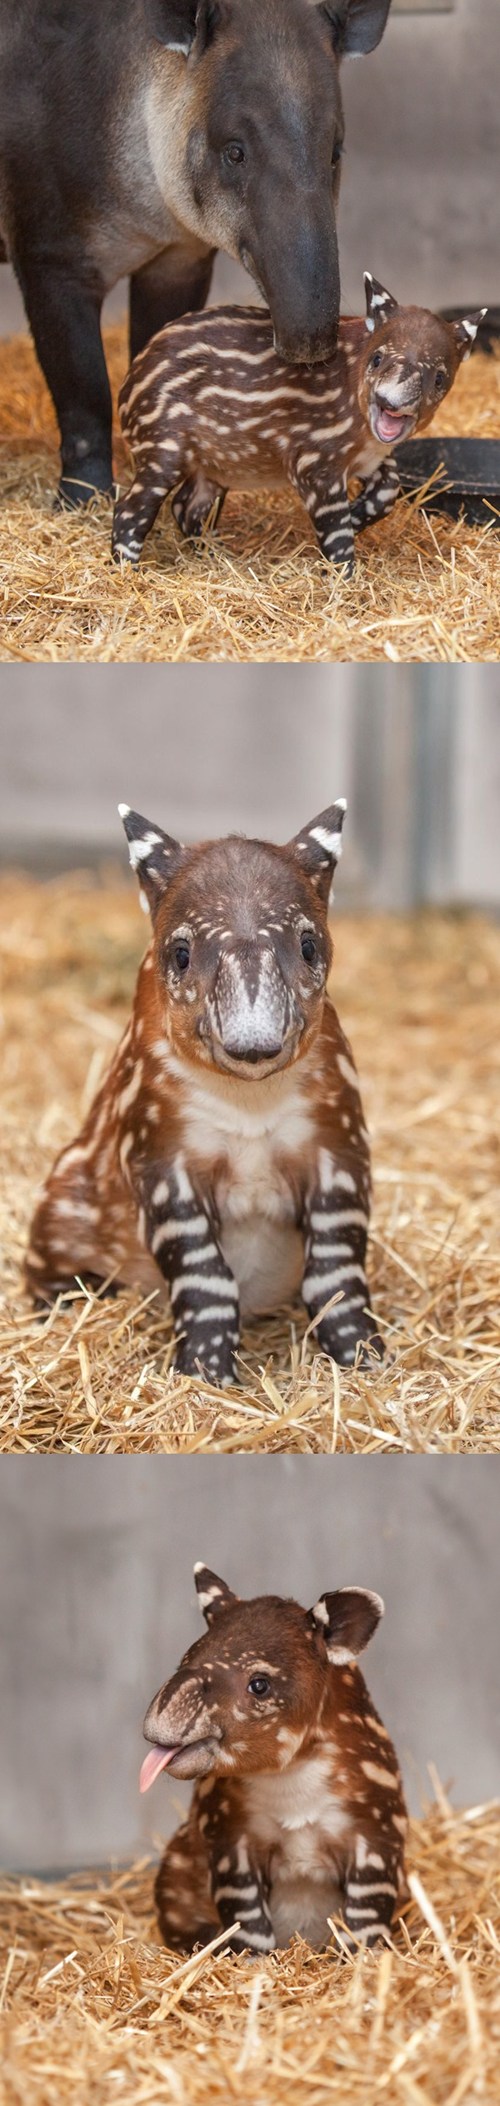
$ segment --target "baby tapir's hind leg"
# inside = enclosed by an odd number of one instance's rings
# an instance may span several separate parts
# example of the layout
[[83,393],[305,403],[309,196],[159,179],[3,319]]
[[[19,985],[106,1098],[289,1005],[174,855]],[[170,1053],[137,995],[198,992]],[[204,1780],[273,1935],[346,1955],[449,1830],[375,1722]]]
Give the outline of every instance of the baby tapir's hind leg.
[[221,1927],[219,1918],[211,1896],[208,1859],[201,1838],[197,1836],[194,1824],[186,1823],[176,1831],[165,1851],[156,1876],[154,1893],[160,1929],[165,1943],[169,1948],[190,1953],[196,1944],[206,1945],[216,1936]]
[[138,565],[146,537],[154,523],[162,503],[174,484],[162,481],[158,472],[152,470],[137,474],[129,491],[117,500],[114,508],[112,536],[112,552],[116,561],[124,557],[134,565]]
[[199,471],[196,475],[188,478],[175,493],[172,502],[172,511],[177,524],[182,534],[187,538],[198,538],[202,536],[209,522],[211,527],[215,527],[219,519],[227,492]]

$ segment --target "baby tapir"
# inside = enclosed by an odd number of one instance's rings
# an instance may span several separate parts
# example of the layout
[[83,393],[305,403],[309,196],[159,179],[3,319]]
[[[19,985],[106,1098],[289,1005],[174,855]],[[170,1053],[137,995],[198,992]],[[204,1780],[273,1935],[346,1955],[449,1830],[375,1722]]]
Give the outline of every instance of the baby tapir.
[[131,1020],[77,1140],[59,1155],[38,1205],[31,1232],[26,1277],[37,1299],[51,1297],[77,1275],[140,1283],[146,1291],[168,1285],[177,1342],[175,1365],[184,1374],[201,1369],[219,1387],[235,1381],[240,1311],[266,1313],[292,1298],[300,1287],[320,1347],[343,1365],[382,1349],[369,1299],[365,1262],[370,1192],[369,1149],[352,1055],[325,987],[332,956],[327,914],[331,882],[340,851],[345,804],[339,800],[282,847],[237,837],[186,847],[128,808],[120,807],[133,864],[152,915],[154,935],[139,972]]
[[[353,573],[355,532],[381,517],[398,496],[399,482],[393,447],[428,426],[437,407],[453,384],[460,363],[470,354],[482,312],[450,323],[420,308],[401,306],[366,272],[367,319],[341,319],[337,348],[328,361],[311,368],[285,365],[275,353],[270,315],[255,309],[222,308],[191,315],[159,332],[135,361],[119,397],[122,429],[134,459],[135,481],[114,507],[113,552],[137,564],[145,538],[165,497],[173,492],[173,514],[184,536],[198,535],[218,516],[228,488],[269,488],[291,483],[308,509],[323,556]],[[347,486],[360,479],[362,490],[350,504]]]
[[347,1943],[370,1945],[387,1934],[404,1888],[404,1849],[407,1819],[397,1758],[388,1733],[377,1716],[356,1661],[384,1613],[380,1596],[353,1586],[323,1595],[308,1613],[295,1602],[270,1595],[243,1602],[205,1566],[195,1566],[195,1582],[209,1633],[191,1646],[174,1675],[152,1700],[143,1729],[152,1747],[141,1768],[141,1790],[146,1791],[164,1768],[176,1778],[197,1780],[188,1818],[168,1845],[158,1871],[155,1893],[161,1931],[167,1945],[188,1950],[238,1923],[229,1941],[232,1950],[267,1953],[299,1933],[317,1948],[329,1943],[329,1917],[343,1913]]

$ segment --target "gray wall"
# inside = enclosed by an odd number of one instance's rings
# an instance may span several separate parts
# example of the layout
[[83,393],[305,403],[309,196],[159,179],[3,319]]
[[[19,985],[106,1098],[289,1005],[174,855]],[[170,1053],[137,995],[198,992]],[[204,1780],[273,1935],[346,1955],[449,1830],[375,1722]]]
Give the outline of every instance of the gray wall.
[[[379,50],[363,61],[345,63],[344,93],[347,121],[347,146],[343,174],[340,225],[343,296],[347,309],[360,312],[363,268],[369,267],[401,297],[438,305],[463,301],[472,306],[500,301],[498,206],[500,147],[500,8],[497,0],[458,0],[450,10],[435,9],[431,0],[423,11],[410,6],[393,13]],[[0,332],[23,327],[23,308],[11,273],[0,267]],[[212,298],[249,297],[249,280],[224,258],[217,267]],[[120,312],[125,298],[122,287],[113,297],[110,313]]]
[[432,1759],[458,1802],[477,1802],[500,1791],[500,1726],[497,1661],[500,1608],[500,1458],[160,1458],[3,1458],[0,1470],[0,1622],[2,1665],[0,1805],[0,1861],[9,1866],[42,1869],[128,1853],[174,1826],[187,1793],[163,1779],[143,1801],[137,1791],[142,1719],[148,1700],[201,1629],[192,1583],[192,1564],[200,1557],[227,1576],[237,1592],[292,1592],[308,1607],[322,1590],[351,1582],[377,1588],[386,1598],[386,1618],[365,1659],[369,1688],[397,1742],[412,1803],[418,1809]]
[[496,668],[217,667],[208,665],[176,668],[38,667],[35,680],[27,668],[0,667],[0,862],[21,861],[34,867],[55,868],[105,855],[127,859],[115,806],[124,799],[187,839],[237,828],[283,839],[334,797],[345,794],[349,805],[344,856],[338,883],[338,904],[397,907],[426,900],[498,904],[500,897],[500,703]]

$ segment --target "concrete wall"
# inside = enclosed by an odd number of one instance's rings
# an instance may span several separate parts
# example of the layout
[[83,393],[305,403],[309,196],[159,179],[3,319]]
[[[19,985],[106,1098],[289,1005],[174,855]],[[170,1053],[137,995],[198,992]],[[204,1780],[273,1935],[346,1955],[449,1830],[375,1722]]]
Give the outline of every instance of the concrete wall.
[[499,1458],[144,1458],[3,1458],[0,1470],[0,1635],[3,1675],[0,1787],[0,1863],[39,1870],[126,1854],[175,1825],[186,1789],[162,1779],[145,1801],[137,1796],[142,1720],[148,1700],[201,1629],[192,1580],[192,1562],[201,1556],[243,1593],[289,1592],[309,1606],[322,1590],[351,1582],[377,1588],[386,1598],[386,1618],[366,1657],[367,1682],[400,1751],[411,1801],[417,1809],[427,1785],[426,1764],[433,1759],[457,1802],[476,1802],[500,1792],[500,1724],[496,1645],[500,1617]]
[[126,857],[115,805],[124,799],[186,839],[237,829],[284,838],[336,796],[346,795],[349,808],[344,857],[338,883],[338,904],[398,907],[426,900],[496,904],[500,901],[500,709],[497,671],[492,667],[447,669],[213,666],[91,668],[73,666],[51,669],[0,668],[0,863],[16,860],[46,869],[108,855]]
[[[350,311],[360,311],[363,269],[368,267],[401,297],[441,305],[461,302],[474,306],[500,301],[499,226],[500,103],[498,93],[500,66],[500,7],[497,0],[459,0],[445,11],[429,2],[425,9],[409,5],[393,12],[379,50],[363,61],[347,62],[343,72],[348,141],[343,173],[340,233],[344,305]],[[0,334],[24,326],[22,305],[11,272],[0,266]],[[217,267],[212,298],[249,298],[249,282],[244,273],[225,259]],[[125,300],[121,287],[109,311],[120,312]]]

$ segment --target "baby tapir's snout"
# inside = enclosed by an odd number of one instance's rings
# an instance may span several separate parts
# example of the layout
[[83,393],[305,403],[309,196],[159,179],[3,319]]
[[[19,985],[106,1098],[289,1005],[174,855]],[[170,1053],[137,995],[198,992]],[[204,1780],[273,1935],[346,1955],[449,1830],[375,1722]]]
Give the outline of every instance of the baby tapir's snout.
[[181,1668],[173,1678],[158,1693],[149,1706],[144,1723],[144,1737],[152,1743],[152,1749],[142,1765],[140,1781],[141,1791],[146,1791],[159,1773],[166,1768],[172,1769],[177,1777],[192,1779],[205,1775],[214,1765],[221,1733],[204,1697],[202,1676]]
[[241,941],[222,954],[209,1011],[212,1033],[212,1052],[217,1063],[228,1061],[251,1063],[278,1062],[287,1044],[293,1019],[291,999],[273,950],[255,941]]

